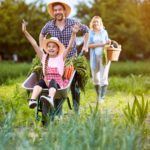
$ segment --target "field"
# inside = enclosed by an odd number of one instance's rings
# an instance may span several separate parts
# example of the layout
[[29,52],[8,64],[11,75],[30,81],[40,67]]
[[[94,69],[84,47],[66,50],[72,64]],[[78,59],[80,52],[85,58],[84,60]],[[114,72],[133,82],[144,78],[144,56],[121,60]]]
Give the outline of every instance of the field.
[[81,93],[81,98],[80,115],[76,115],[73,110],[69,110],[66,102],[63,108],[64,115],[62,119],[57,118],[46,127],[42,126],[40,121],[35,121],[35,110],[29,110],[27,101],[28,97],[27,93],[21,86],[22,82],[25,80],[31,65],[26,63],[22,64],[11,64],[10,68],[8,68],[8,63],[6,62],[0,64],[1,71],[0,74],[0,116],[0,149],[15,149],[19,150],[30,149],[75,150],[124,150],[150,150],[150,98],[150,75],[149,61],[143,62],[126,62],[112,63],[110,73],[108,90],[105,102],[97,105],[96,100],[96,94],[90,79],[87,85],[85,93]]

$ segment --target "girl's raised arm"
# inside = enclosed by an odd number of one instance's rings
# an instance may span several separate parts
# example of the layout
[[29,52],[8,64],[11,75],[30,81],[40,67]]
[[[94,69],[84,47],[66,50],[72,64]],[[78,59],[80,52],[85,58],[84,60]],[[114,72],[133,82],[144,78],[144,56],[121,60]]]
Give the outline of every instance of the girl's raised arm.
[[69,43],[68,48],[67,46],[66,50],[63,55],[63,58],[66,59],[67,55],[70,51],[72,49],[76,36],[77,31],[78,32],[80,28],[78,24],[75,24],[72,28],[72,33]]
[[23,20],[22,25],[22,31],[28,40],[30,42],[36,53],[39,58],[42,59],[42,54],[43,54],[41,50],[40,49],[40,48],[34,38],[30,35],[26,29],[27,24],[28,23]]

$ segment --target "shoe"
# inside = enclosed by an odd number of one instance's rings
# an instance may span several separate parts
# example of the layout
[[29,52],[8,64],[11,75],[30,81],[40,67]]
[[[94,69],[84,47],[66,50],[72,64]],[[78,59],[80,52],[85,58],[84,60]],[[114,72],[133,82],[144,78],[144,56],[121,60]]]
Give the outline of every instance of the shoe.
[[54,105],[53,98],[52,98],[49,96],[41,96],[40,98],[41,102],[43,102],[49,106],[54,107]]
[[29,108],[32,109],[36,107],[37,105],[37,101],[34,99],[29,99]]

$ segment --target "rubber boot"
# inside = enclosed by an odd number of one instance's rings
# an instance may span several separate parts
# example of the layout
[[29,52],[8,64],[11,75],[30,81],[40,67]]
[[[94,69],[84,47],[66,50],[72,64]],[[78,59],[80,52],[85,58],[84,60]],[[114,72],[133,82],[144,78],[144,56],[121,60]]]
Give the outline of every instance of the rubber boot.
[[107,90],[107,85],[102,86],[100,87],[100,91],[98,92],[100,92],[98,100],[100,102],[104,102],[104,100]]

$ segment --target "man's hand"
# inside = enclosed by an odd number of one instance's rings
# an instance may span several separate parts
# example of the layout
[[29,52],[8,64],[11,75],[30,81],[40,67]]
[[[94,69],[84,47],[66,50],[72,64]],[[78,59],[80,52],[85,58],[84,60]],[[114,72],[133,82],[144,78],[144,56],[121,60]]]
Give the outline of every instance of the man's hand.
[[83,45],[82,50],[82,51],[87,52],[88,52],[88,46]]

